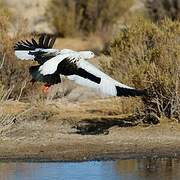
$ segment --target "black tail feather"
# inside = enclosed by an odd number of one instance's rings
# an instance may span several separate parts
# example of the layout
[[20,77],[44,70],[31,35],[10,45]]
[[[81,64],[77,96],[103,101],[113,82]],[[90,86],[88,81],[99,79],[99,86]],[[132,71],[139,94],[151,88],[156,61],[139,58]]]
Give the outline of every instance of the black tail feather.
[[117,94],[117,96],[127,96],[125,97],[132,96],[146,96],[147,95],[147,91],[145,90],[132,89],[119,87],[120,86],[116,86]]

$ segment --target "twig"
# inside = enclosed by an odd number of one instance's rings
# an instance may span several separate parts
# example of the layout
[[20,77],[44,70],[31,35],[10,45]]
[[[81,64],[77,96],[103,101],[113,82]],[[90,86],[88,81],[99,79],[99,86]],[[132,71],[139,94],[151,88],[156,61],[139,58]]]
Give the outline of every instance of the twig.
[[5,53],[3,56],[2,62],[0,66],[0,69],[2,69],[5,61]]
[[25,87],[26,87],[27,81],[26,79],[22,85],[19,96],[18,95],[17,101],[19,101],[22,95],[22,93]]

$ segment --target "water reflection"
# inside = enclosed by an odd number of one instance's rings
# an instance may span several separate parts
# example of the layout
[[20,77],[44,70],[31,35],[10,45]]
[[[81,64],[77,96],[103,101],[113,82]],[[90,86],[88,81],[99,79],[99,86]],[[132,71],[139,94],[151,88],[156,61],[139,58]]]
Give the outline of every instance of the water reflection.
[[165,159],[147,159],[131,160],[117,161],[115,165],[116,173],[117,171],[120,177],[122,174],[127,176],[129,175],[135,179],[144,179],[148,180],[148,179],[152,180],[156,179],[171,180],[171,179],[175,180],[180,179],[180,160],[176,159],[167,158]]
[[30,162],[26,163],[0,163],[0,179],[5,180],[49,180],[53,179],[54,180],[59,179],[66,180],[77,180],[75,179],[90,180],[94,179],[97,180],[112,180],[110,179],[117,180],[121,179],[132,180],[142,180],[146,179],[146,180],[150,179],[157,180],[161,179],[166,180],[175,180],[180,179],[180,160],[174,159],[132,159],[130,160],[125,160],[98,162],[92,162],[70,163],[34,163]]

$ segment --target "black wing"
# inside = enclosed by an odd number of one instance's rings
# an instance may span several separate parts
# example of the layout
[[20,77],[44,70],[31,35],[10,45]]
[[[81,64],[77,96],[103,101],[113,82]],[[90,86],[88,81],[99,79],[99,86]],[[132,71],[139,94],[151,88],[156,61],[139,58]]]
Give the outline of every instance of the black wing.
[[55,42],[56,38],[55,36],[47,35],[48,34],[44,34],[39,37],[39,41],[38,42],[36,41],[32,38],[31,42],[27,40],[25,41],[19,41],[14,47],[15,52],[17,50],[27,50],[27,51],[38,49],[38,48],[43,49],[51,49],[53,46]]

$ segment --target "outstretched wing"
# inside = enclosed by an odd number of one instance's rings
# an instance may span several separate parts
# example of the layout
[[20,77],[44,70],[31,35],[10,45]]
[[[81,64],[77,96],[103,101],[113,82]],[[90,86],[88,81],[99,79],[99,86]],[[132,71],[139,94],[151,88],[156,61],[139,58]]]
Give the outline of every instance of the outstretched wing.
[[133,88],[123,84],[113,79],[109,76],[104,73],[93,65],[88,62],[84,60],[76,53],[71,53],[69,54],[59,55],[43,64],[39,69],[39,70],[42,75],[55,74],[61,74],[67,76],[68,79],[72,80],[81,85],[96,89],[97,90],[105,94],[112,96],[139,96],[144,95],[145,92],[142,90],[137,90]]
[[38,42],[33,39],[32,38],[31,42],[27,40],[25,41],[20,41],[14,46],[15,54],[19,59],[24,60],[34,60],[38,62],[40,64],[42,64],[48,60],[56,56],[59,51],[60,50],[54,49],[52,49],[53,46],[55,42],[56,38],[57,37],[52,36],[45,34],[47,35],[41,35]]

